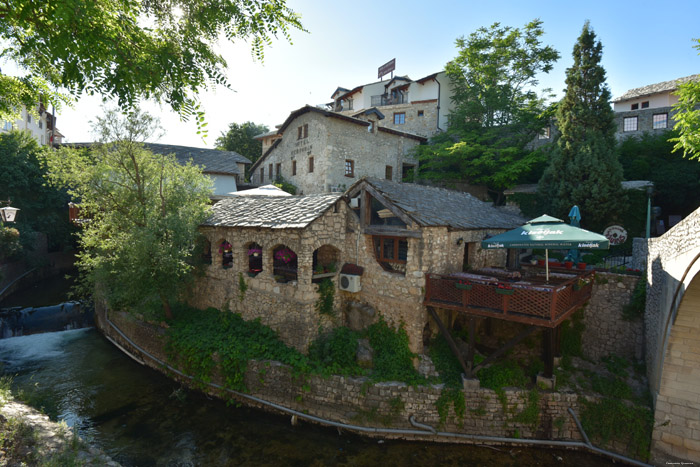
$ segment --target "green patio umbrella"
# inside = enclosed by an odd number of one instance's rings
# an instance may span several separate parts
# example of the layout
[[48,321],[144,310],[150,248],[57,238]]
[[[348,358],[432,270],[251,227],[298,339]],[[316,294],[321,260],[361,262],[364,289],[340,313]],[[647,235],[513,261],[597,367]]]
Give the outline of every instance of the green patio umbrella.
[[544,215],[529,221],[523,226],[486,239],[481,242],[482,248],[489,249],[518,248],[530,248],[545,249],[546,259],[546,279],[549,280],[548,249],[599,249],[608,250],[610,241],[602,235],[594,233],[584,229],[570,225],[559,219],[546,215]]

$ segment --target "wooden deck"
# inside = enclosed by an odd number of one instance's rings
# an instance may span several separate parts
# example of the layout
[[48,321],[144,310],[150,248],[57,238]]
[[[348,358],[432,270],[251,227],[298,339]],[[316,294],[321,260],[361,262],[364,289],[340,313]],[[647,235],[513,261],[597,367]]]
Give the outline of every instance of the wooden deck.
[[459,311],[471,315],[489,317],[543,327],[555,328],[590,298],[594,279],[594,271],[581,271],[577,273],[563,274],[551,273],[549,282],[545,282],[541,275],[531,275],[521,280],[499,280],[495,277],[479,276],[464,273],[450,274],[427,274],[424,304],[433,307]]

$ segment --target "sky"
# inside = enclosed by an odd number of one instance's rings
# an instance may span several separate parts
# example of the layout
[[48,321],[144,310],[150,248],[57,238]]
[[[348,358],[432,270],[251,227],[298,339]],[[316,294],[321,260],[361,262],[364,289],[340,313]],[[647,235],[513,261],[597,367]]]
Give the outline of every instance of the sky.
[[[566,69],[572,65],[571,51],[587,19],[603,46],[603,65],[607,73],[607,82],[614,98],[629,89],[700,73],[700,58],[693,39],[700,38],[700,0],[678,0],[669,3],[646,0],[572,1],[568,0],[416,1],[389,2],[380,0],[356,0],[349,2],[322,0],[287,0],[287,5],[300,15],[307,32],[292,30],[292,45],[281,37],[265,50],[264,62],[254,60],[246,43],[221,43],[218,50],[228,62],[228,80],[233,90],[221,88],[207,90],[200,95],[209,131],[205,139],[198,135],[195,121],[183,122],[166,106],[144,105],[145,109],[159,118],[166,132],[158,143],[199,147],[214,147],[216,138],[226,131],[230,123],[253,122],[271,127],[282,123],[291,112],[307,104],[314,105],[330,102],[330,96],[338,86],[349,88],[377,81],[377,67],[396,58],[396,75],[407,76],[415,80],[444,69],[445,64],[457,55],[454,40],[497,22],[504,26],[521,27],[538,17],[543,23],[543,43],[554,47],[562,55],[551,72],[538,76],[541,88],[551,88],[558,99],[564,95]],[[57,125],[68,143],[94,140],[89,122],[102,112],[100,97],[83,97],[72,108],[64,108],[58,113]]]

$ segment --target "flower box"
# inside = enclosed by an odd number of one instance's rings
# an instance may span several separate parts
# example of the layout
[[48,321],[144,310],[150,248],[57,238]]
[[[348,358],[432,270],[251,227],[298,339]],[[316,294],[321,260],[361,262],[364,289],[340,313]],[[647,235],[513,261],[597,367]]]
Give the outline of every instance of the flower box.
[[323,273],[313,274],[313,279],[328,278],[333,277],[337,274],[334,272],[330,272],[326,273]]
[[462,290],[471,290],[472,288],[472,284],[468,284],[456,282],[457,283],[454,283],[455,288]]
[[497,294],[504,295],[513,295],[515,291],[513,290],[515,289],[497,288],[495,290]]

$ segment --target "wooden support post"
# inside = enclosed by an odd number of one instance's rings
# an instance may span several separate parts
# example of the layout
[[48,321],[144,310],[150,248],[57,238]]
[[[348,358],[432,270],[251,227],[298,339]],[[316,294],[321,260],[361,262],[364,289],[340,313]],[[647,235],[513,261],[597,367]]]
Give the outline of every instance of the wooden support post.
[[543,328],[542,345],[542,356],[544,364],[544,378],[553,378],[554,362],[554,330],[550,328]]
[[464,371],[465,375],[469,378],[471,374],[470,370],[466,365],[461,353],[457,347],[449,332],[444,325],[435,311],[433,307],[428,306],[427,308],[433,318],[437,324],[441,332],[447,341],[451,349],[457,358]]
[[467,365],[468,373],[465,374],[466,378],[471,379],[473,375],[472,374],[473,363],[474,359],[475,347],[475,337],[476,319],[470,315],[469,320],[469,347],[467,359]]
[[561,324],[558,324],[553,330],[554,334],[554,358],[558,358],[562,356],[561,351]]
[[509,350],[518,343],[524,339],[537,330],[537,326],[530,326],[524,330],[517,335],[509,341],[502,347],[489,356],[483,361],[473,369],[473,373],[475,373],[482,368]]
[[486,318],[485,323],[485,333],[488,337],[493,335],[493,319],[491,318]]

